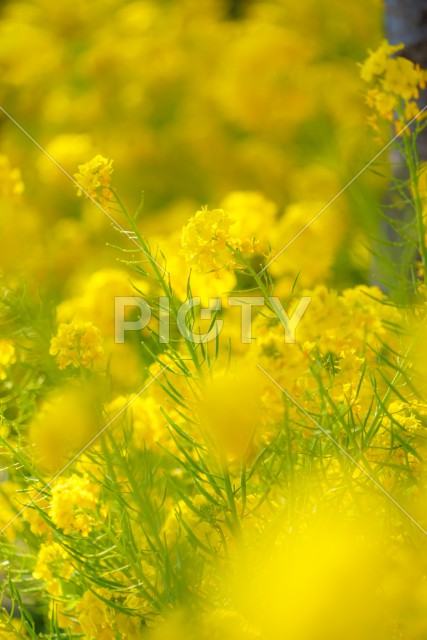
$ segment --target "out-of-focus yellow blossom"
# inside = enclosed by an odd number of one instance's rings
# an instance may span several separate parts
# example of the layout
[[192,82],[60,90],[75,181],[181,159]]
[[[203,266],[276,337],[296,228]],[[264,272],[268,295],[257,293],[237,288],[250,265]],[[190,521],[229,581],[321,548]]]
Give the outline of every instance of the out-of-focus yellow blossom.
[[273,250],[271,255],[274,259],[269,267],[270,272],[278,279],[276,291],[278,295],[288,296],[298,277],[298,287],[311,287],[330,277],[337,250],[343,237],[346,226],[346,214],[341,205],[334,205],[328,210],[327,214],[316,217],[326,203],[309,201],[290,204],[286,209],[271,233]]
[[28,439],[33,448],[32,452],[36,464],[49,469],[57,469],[76,451],[88,443],[99,427],[93,408],[94,398],[89,390],[77,387],[58,388],[46,396],[31,421],[29,427]]
[[[410,639],[418,636],[412,634],[425,616],[410,617],[411,606],[407,601],[402,607],[402,596],[407,588],[419,598],[422,585],[420,577],[424,570],[414,571],[408,563],[410,554],[398,555],[391,545],[385,550],[380,528],[373,525],[352,524],[347,526],[320,513],[308,529],[297,519],[297,527],[268,537],[263,533],[262,542],[253,544],[238,551],[231,564],[227,564],[219,590],[214,590],[206,612],[174,611],[153,631],[146,636],[151,640],[212,640],[218,638],[229,640],[255,640],[290,637],[296,640],[312,640],[315,636],[340,640],[344,637],[358,640],[362,637],[372,640],[393,638],[401,627],[408,631]],[[417,585],[415,589],[411,587],[411,578],[415,578]]]
[[[113,598],[114,593],[110,593],[105,589],[97,589],[95,593],[91,591],[85,591],[81,599],[78,601],[74,612],[77,618],[77,622],[86,640],[90,640],[93,638],[100,638],[100,640],[138,640],[145,633],[142,629],[141,622],[139,618],[135,616],[124,614],[112,605],[108,605],[108,601]],[[126,604],[131,608],[133,607],[141,613],[141,600],[131,594],[126,599]]]
[[[48,153],[68,172],[71,174],[84,158],[91,157],[92,143],[90,136],[86,134],[60,134],[49,141],[45,148]],[[38,161],[38,165],[40,176],[44,182],[50,183],[59,182],[62,186],[64,183],[64,176],[47,156],[41,155]],[[88,165],[81,165],[85,167]]]
[[[115,297],[141,295],[137,290],[145,292],[147,287],[142,281],[123,269],[104,268],[94,271],[88,278],[86,273],[79,276],[72,285],[72,292],[75,296],[64,300],[57,306],[57,323],[86,322],[92,322],[98,327],[105,338],[114,338],[115,318],[115,308],[114,301]],[[125,319],[132,309],[125,309]]]
[[54,267],[57,278],[64,281],[74,272],[76,263],[81,263],[86,259],[89,246],[89,240],[86,226],[81,221],[70,217],[59,219],[52,227],[48,236],[46,249],[49,261]]
[[230,241],[233,247],[239,249],[244,255],[255,253],[265,254],[267,250],[267,245],[271,238],[273,227],[276,222],[277,209],[277,205],[273,202],[265,198],[261,193],[253,192],[232,192],[225,197],[220,206],[225,210],[232,220],[230,227]]
[[256,435],[256,430],[260,423],[260,417],[261,405],[260,398],[267,381],[262,376],[258,369],[236,361],[234,369],[224,373],[217,372],[212,378],[207,377],[202,387],[200,400],[197,407],[205,439],[216,449],[221,457],[242,459],[251,455],[253,442]]
[[[371,53],[361,68],[361,78],[374,87],[367,92],[367,105],[377,112],[369,117],[370,124],[378,130],[378,119],[392,122],[394,119],[396,131],[399,132],[406,123],[417,115],[420,110],[416,102],[419,96],[419,92],[426,87],[427,77],[427,72],[418,65],[406,58],[395,54],[404,49],[403,44],[393,46],[384,41],[379,48]],[[420,118],[426,117],[422,114]]]
[[60,369],[64,369],[69,366],[77,367],[81,366],[86,367],[90,367],[95,365],[102,359],[103,353],[103,343],[101,334],[99,329],[90,322],[73,322],[69,324],[63,323],[59,325],[57,335],[51,339],[49,354],[54,355]]
[[10,366],[16,362],[16,352],[12,340],[2,339],[0,341],[0,380],[4,380],[7,376],[7,372]]
[[79,533],[84,537],[88,536],[95,522],[96,514],[106,513],[102,508],[98,510],[99,496],[100,487],[92,482],[86,477],[73,474],[69,478],[58,480],[52,490],[51,506],[49,514],[54,524],[62,529],[66,535],[74,531]]
[[2,202],[2,214],[0,218],[0,268],[7,278],[8,283],[12,286],[22,281],[23,276],[28,282],[29,292],[38,286],[34,283],[43,281],[46,276],[47,263],[45,250],[43,244],[42,232],[43,226],[43,217],[32,205],[22,204],[8,200]]
[[99,200],[102,204],[111,200],[113,196],[110,188],[111,182],[111,177],[113,170],[112,163],[113,161],[98,154],[90,161],[79,166],[79,171],[74,176],[79,185],[77,194],[80,196],[84,194]]
[[14,200],[22,194],[24,190],[24,184],[21,177],[21,171],[17,168],[12,168],[9,159],[6,155],[0,154],[0,197],[10,200]]
[[374,528],[361,531],[361,525],[353,526],[354,532],[346,531],[339,522],[328,522],[324,524],[319,520],[309,531],[286,535],[275,543],[265,540],[262,546],[236,563],[236,574],[231,578],[232,586],[231,600],[237,611],[241,613],[250,625],[259,630],[262,638],[279,638],[288,637],[298,640],[310,640],[325,631],[329,639],[338,640],[344,637],[358,640],[362,637],[371,638],[389,638],[394,624],[389,615],[388,603],[381,592],[381,583],[384,570],[384,561],[379,551],[383,546]]
[[142,361],[134,346],[126,343],[120,344],[115,343],[113,338],[104,341],[104,359],[108,368],[108,374],[110,375],[114,391],[121,392],[125,392],[139,388],[142,384],[145,370],[142,365]]
[[[2,17],[0,61],[4,72],[5,92],[20,117],[32,115],[44,141],[58,132],[91,132],[126,169],[126,190],[144,175],[144,188],[153,195],[156,207],[185,193],[200,202],[215,202],[236,185],[262,190],[277,200],[306,163],[294,157],[300,133],[315,121],[324,128],[323,116],[334,118],[334,138],[342,140],[342,128],[357,123],[363,106],[357,91],[349,90],[342,76],[351,77],[353,62],[359,58],[365,42],[374,40],[380,32],[380,5],[377,1],[366,11],[344,4],[307,0],[298,11],[290,11],[286,3],[253,2],[243,7],[240,20],[229,20],[228,5],[206,0],[195,5],[174,0],[166,12],[156,0],[121,5],[116,2],[95,2],[89,9],[66,2],[46,22],[45,5],[26,7],[9,2]],[[41,58],[25,62],[25,43],[32,41]],[[344,144],[348,156],[361,144],[348,136]],[[18,132],[6,131],[7,139],[18,141]],[[315,140],[316,154],[326,150]],[[29,91],[24,98],[17,90],[24,87]],[[348,103],[338,116],[344,96]],[[139,73],[141,63],[146,61],[144,74]],[[209,76],[209,83],[199,81]]]
[[395,45],[391,45],[385,40],[383,40],[380,46],[374,51],[369,50],[369,55],[368,57],[361,67],[361,76],[363,80],[369,83],[378,76],[382,76],[386,71],[390,61],[390,57],[397,52],[405,48],[403,44]]
[[[165,443],[168,439],[168,431],[166,418],[162,414],[157,400],[151,394],[144,394],[138,397],[130,396],[119,396],[109,403],[107,410],[107,415],[111,418],[122,412],[126,414],[130,419],[132,427],[133,443],[136,448],[140,450],[155,447],[157,442]],[[123,418],[116,421],[115,428],[123,422]],[[123,409],[128,405],[128,409]]]
[[[100,599],[91,591],[86,591],[83,596],[76,609],[78,621],[87,640],[94,638],[98,638],[101,640],[114,640],[116,637],[113,624],[114,618],[114,610],[107,605],[105,601]],[[105,599],[108,595],[108,592],[102,592],[101,594]]]
[[[24,520],[29,523],[32,533],[40,537],[51,532],[51,530],[49,525],[41,514],[39,510],[46,511],[49,505],[49,503],[46,497],[39,495],[39,491],[35,490],[28,497],[28,502],[29,506],[25,510],[22,515]],[[34,505],[32,501],[34,501]]]
[[33,572],[35,578],[43,581],[49,593],[53,596],[58,596],[62,595],[61,580],[70,578],[73,572],[73,568],[67,553],[57,542],[47,542],[42,544],[38,553],[36,565]]

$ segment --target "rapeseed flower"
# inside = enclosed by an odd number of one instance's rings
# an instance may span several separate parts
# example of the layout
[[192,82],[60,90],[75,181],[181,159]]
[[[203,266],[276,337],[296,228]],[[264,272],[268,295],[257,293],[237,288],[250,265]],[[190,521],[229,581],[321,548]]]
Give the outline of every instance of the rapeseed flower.
[[182,252],[186,259],[189,265],[203,272],[208,271],[213,271],[218,272],[230,263],[231,259],[228,254],[227,248],[227,244],[230,238],[229,230],[232,220],[224,210],[220,209],[209,210],[206,206],[194,215],[183,229],[181,237]]
[[99,500],[100,487],[94,484],[86,477],[74,474],[67,478],[58,480],[52,490],[52,495],[49,513],[53,523],[57,526],[62,529],[65,534],[70,534],[72,531],[80,533],[84,538],[88,536],[94,524]]
[[113,196],[111,189],[111,177],[113,170],[112,163],[113,161],[98,154],[90,161],[79,166],[79,171],[74,176],[79,185],[77,193],[80,196],[84,194],[92,198],[99,200],[100,203],[104,204],[110,201]]
[[101,361],[103,354],[103,343],[101,334],[98,328],[89,322],[72,322],[68,324],[64,323],[59,325],[57,334],[51,340],[49,353],[54,356],[60,369],[64,369],[69,366],[77,367],[81,366],[86,367],[90,367]]
[[418,114],[420,110],[416,102],[419,97],[420,90],[425,89],[427,80],[427,71],[403,56],[395,55],[404,50],[403,44],[393,46],[384,41],[376,51],[371,51],[369,57],[361,66],[361,78],[373,86],[368,92],[366,100],[368,105],[375,113],[369,116],[369,121],[373,128],[378,130],[379,121],[395,122],[396,133],[400,131],[404,126]]

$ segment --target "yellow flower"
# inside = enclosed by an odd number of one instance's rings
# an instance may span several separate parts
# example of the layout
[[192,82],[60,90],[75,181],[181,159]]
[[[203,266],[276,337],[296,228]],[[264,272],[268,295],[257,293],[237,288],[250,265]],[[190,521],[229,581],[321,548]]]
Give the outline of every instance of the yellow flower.
[[232,221],[230,228],[230,244],[235,248],[239,249],[243,254],[260,253],[265,253],[267,249],[273,227],[276,221],[277,207],[275,203],[265,198],[261,193],[245,191],[236,191],[228,194],[222,203],[223,208],[229,215]]
[[383,81],[383,88],[385,92],[395,94],[401,96],[405,102],[419,98],[419,89],[424,89],[426,85],[426,72],[411,61],[402,57],[388,59]]
[[258,192],[236,192],[229,193],[223,202],[223,209],[209,210],[206,206],[196,213],[182,230],[181,239],[182,252],[190,266],[195,268],[197,272],[218,271],[222,268],[235,269],[236,265],[231,254],[233,250],[238,250],[247,256],[256,253],[265,253],[268,247],[269,233],[273,227],[275,220],[277,208],[274,203],[266,199]]
[[[100,640],[113,640],[117,637],[113,627],[114,619],[114,609],[110,608],[103,599],[99,598],[91,591],[86,591],[77,607],[77,612],[78,620],[86,638],[96,638]],[[103,598],[108,599],[108,594],[104,589],[100,594]]]
[[103,203],[112,199],[112,193],[110,188],[111,180],[111,176],[113,171],[112,164],[113,161],[98,154],[90,161],[79,166],[79,172],[73,175],[79,185],[78,192],[78,196],[84,194],[97,199]]
[[369,56],[361,66],[361,75],[362,79],[369,83],[377,76],[382,76],[386,69],[390,56],[404,48],[404,44],[390,45],[385,39],[383,41],[378,49],[374,51],[369,51]]
[[224,210],[220,209],[209,210],[207,207],[204,207],[192,217],[182,231],[181,240],[182,252],[190,266],[194,267],[199,271],[217,271],[226,264],[227,260],[224,256],[229,238],[229,228],[232,221]]
[[207,379],[203,387],[201,397],[197,408],[203,432],[206,438],[219,453],[222,457],[242,459],[251,453],[251,447],[260,418],[261,403],[260,399],[261,391],[265,386],[264,382],[258,370],[248,365],[236,364],[236,370],[217,375]]
[[85,537],[90,533],[94,522],[94,515],[98,502],[99,486],[94,484],[86,477],[73,474],[69,478],[60,480],[55,486],[52,491],[52,497],[50,515],[53,522],[67,534],[75,530]]
[[[66,133],[68,134],[60,134],[50,139],[46,145],[46,151],[63,167],[69,172],[72,172],[82,158],[91,157],[94,150],[90,136],[85,134]],[[61,173],[48,157],[41,153],[37,163],[40,175],[43,181],[47,182],[52,184],[61,180]]]
[[29,441],[33,448],[33,454],[36,464],[49,469],[58,469],[72,453],[85,446],[95,434],[100,427],[94,410],[94,397],[92,387],[76,385],[57,389],[45,397],[29,426],[28,435]]
[[48,542],[41,546],[38,554],[35,568],[32,575],[37,579],[43,581],[49,593],[54,596],[58,596],[63,595],[59,578],[67,579],[71,576],[73,569],[67,553],[58,543],[52,542]]
[[377,111],[382,119],[392,121],[394,116],[394,112],[397,106],[397,100],[396,96],[388,94],[377,89],[371,89],[367,94],[366,99],[367,105]]
[[4,339],[0,339],[0,380],[4,380],[7,376],[7,370],[10,366],[16,362],[16,356],[15,349],[13,344],[10,340]]
[[21,178],[21,174],[19,168],[11,168],[10,161],[6,155],[0,154],[0,196],[12,200],[21,195],[24,190],[24,184]]
[[[329,212],[329,216],[321,216],[314,219],[325,203],[313,200],[290,203],[285,209],[283,214],[276,224],[270,236],[272,245],[278,248],[287,247],[270,265],[269,270],[278,281],[275,291],[276,295],[288,296],[297,277],[299,287],[310,287],[329,277],[336,254],[345,232],[347,219],[345,205],[341,203]],[[301,238],[293,242],[304,227],[304,233]]]
[[375,115],[370,115],[368,119],[369,123],[374,129],[378,131],[378,116],[381,120],[390,121],[395,121],[395,128],[398,133],[404,127],[406,123],[416,116],[419,110],[416,100],[418,99],[420,90],[425,89],[427,78],[427,72],[418,65],[403,57],[393,55],[397,52],[402,50],[405,46],[401,45],[391,46],[385,40],[376,51],[372,52],[361,68],[361,78],[373,86],[368,92],[366,100],[369,107],[375,111]]
[[68,324],[60,324],[57,334],[51,341],[49,353],[55,357],[60,369],[64,369],[70,365],[76,367],[80,366],[89,367],[95,363],[100,361],[103,355],[102,337],[99,329],[90,322],[75,322]]
[[[164,444],[169,441],[169,431],[167,427],[167,421],[161,411],[158,400],[148,393],[134,399],[132,395],[126,396],[120,395],[107,405],[107,414],[111,420],[117,415],[123,413],[121,419],[117,421],[115,425],[116,429],[125,427],[129,423],[132,427],[132,441],[134,446],[139,450],[156,447],[157,442]],[[123,410],[126,405],[130,405],[124,412]]]

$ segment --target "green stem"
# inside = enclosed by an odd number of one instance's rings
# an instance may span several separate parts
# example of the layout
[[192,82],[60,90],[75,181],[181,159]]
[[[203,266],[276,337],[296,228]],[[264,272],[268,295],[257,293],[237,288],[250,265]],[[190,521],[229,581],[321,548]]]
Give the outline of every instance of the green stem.
[[418,245],[421,256],[423,266],[424,274],[427,274],[427,250],[425,238],[426,230],[423,215],[423,206],[422,199],[420,195],[419,184],[419,157],[416,143],[417,133],[411,133],[411,140],[406,133],[403,133],[403,139],[404,155],[408,170],[411,184],[413,189],[413,197],[416,220],[416,224],[418,239]]
[[232,521],[232,530],[235,535],[239,536],[241,532],[241,526],[239,516],[237,510],[233,488],[232,488],[230,476],[227,464],[224,460],[221,464],[221,468],[224,480],[225,489],[227,497],[228,503],[230,509]]
[[[177,320],[178,309],[174,298],[172,290],[160,269],[158,264],[152,255],[150,248],[146,241],[141,235],[135,221],[128,213],[126,208],[117,193],[113,191],[114,196],[119,206],[126,218],[131,228],[130,229],[135,235],[145,254],[149,259],[151,266],[165,296],[169,299],[174,320]],[[184,338],[185,343],[190,356],[199,374],[201,370],[201,366],[199,361],[194,343]]]

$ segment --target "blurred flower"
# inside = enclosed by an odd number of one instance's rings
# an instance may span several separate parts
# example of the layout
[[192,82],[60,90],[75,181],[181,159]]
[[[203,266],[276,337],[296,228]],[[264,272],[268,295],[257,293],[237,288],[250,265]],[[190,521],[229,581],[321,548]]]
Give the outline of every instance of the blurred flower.
[[6,155],[0,154],[0,197],[12,200],[21,195],[24,190],[24,184],[21,177],[21,171],[17,168],[12,168],[9,160]]
[[29,425],[28,436],[29,443],[32,447],[32,454],[35,464],[43,468],[54,469],[60,468],[73,453],[86,445],[95,434],[99,427],[94,408],[95,397],[91,388],[83,388],[79,385],[71,386],[64,388],[58,387],[44,398]]
[[197,410],[207,441],[211,441],[215,447],[224,458],[236,458],[240,460],[251,453],[251,446],[261,419],[261,392],[266,382],[259,370],[248,363],[237,361],[231,369],[225,373],[217,372],[211,377],[207,377],[203,384]]
[[235,191],[228,194],[220,204],[232,220],[230,227],[230,244],[245,255],[254,253],[265,254],[267,251],[273,228],[276,222],[277,205],[263,196],[263,194],[256,192]]
[[68,555],[64,549],[57,542],[47,542],[42,544],[38,553],[36,565],[33,572],[33,576],[37,579],[43,581],[47,590],[51,595],[56,596],[62,595],[62,591],[60,578],[65,579],[69,578],[73,572],[73,568]]
[[96,594],[91,591],[86,591],[83,596],[77,607],[77,614],[78,620],[86,639],[95,638],[99,638],[99,640],[113,640],[117,637],[113,627],[114,615],[114,609],[110,609],[105,601],[108,597],[108,593],[104,590],[99,593],[103,598],[99,598]]
[[99,329],[89,322],[73,322],[69,324],[60,324],[56,336],[52,338],[49,353],[55,357],[60,369],[64,369],[69,366],[78,367],[78,366],[89,367],[98,362],[102,359],[103,353],[102,338]]
[[0,380],[4,380],[7,376],[7,372],[9,367],[16,362],[16,355],[15,348],[12,341],[5,339],[0,339]]
[[368,638],[374,640],[389,639],[393,623],[387,603],[381,591],[381,584],[384,568],[384,558],[379,552],[383,545],[373,529],[363,530],[360,523],[349,531],[338,521],[320,522],[306,531],[299,531],[298,535],[286,534],[275,542],[264,539],[261,545],[252,547],[253,551],[248,554],[243,553],[235,564],[232,578],[230,600],[249,625],[259,630],[262,638],[281,638],[288,637],[294,640],[310,640],[324,637],[333,640]]
[[369,83],[378,76],[382,76],[386,71],[390,61],[390,57],[395,53],[404,49],[404,44],[391,45],[385,40],[383,40],[380,46],[374,51],[369,50],[369,56],[361,66],[361,75],[362,79]]

